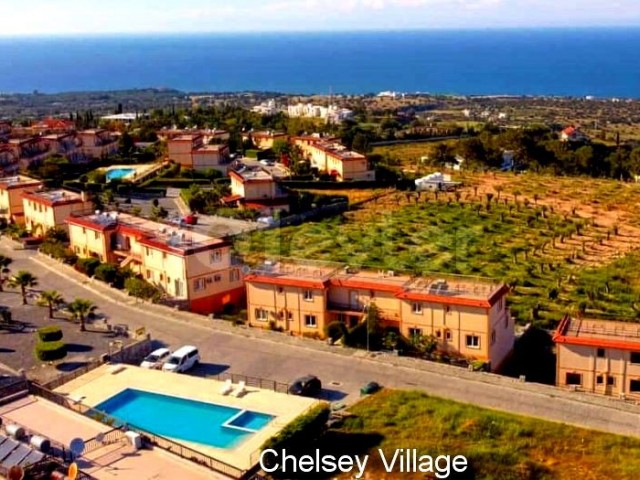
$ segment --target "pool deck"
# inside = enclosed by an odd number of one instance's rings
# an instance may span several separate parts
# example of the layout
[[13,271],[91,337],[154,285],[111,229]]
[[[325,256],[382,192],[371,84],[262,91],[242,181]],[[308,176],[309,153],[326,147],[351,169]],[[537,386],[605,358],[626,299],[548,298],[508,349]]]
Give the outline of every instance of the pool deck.
[[[142,480],[147,479],[166,480],[182,478],[191,480],[224,479],[228,478],[157,448],[136,451],[128,444],[123,442],[109,445],[85,454],[76,461],[82,471],[99,480]],[[0,407],[0,415],[6,423],[15,422],[68,447],[72,439],[79,437],[86,441],[93,438],[99,433],[111,430],[109,427],[38,397],[29,396]]]
[[150,163],[148,164],[113,165],[99,169],[106,173],[111,170],[125,169],[126,170],[133,170],[135,174],[130,174],[123,177],[120,179],[136,183],[147,179],[151,176],[158,170],[162,168],[162,163]]
[[224,383],[220,381],[180,374],[145,369],[128,365],[122,365],[122,370],[113,374],[114,365],[104,365],[58,388],[56,392],[70,397],[92,408],[128,388],[221,405],[272,415],[275,417],[270,423],[234,448],[222,449],[176,439],[171,439],[197,451],[243,470],[250,468],[258,462],[260,446],[298,416],[319,403],[318,400],[279,393],[247,386],[247,393],[239,398],[220,393]]

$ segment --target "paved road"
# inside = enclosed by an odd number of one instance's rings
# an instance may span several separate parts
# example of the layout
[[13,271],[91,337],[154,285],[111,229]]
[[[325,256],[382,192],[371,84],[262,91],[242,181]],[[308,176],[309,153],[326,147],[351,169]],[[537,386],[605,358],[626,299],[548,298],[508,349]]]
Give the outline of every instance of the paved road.
[[346,356],[259,338],[254,338],[217,331],[202,325],[185,323],[171,318],[171,313],[165,316],[149,313],[111,302],[31,260],[32,252],[8,251],[8,244],[4,239],[0,244],[0,251],[15,259],[11,269],[26,268],[39,277],[41,287],[59,289],[68,299],[79,296],[93,300],[111,319],[112,323],[128,323],[131,327],[146,326],[153,336],[174,348],[183,344],[195,344],[201,349],[204,363],[199,373],[214,373],[226,369],[234,373],[241,373],[286,382],[300,375],[313,373],[319,376],[328,390],[328,397],[333,400],[343,399],[348,402],[357,398],[359,387],[368,381],[375,380],[386,386],[419,389],[435,395],[481,406],[533,416],[601,430],[640,437],[640,414],[574,400],[564,395],[549,394],[547,389],[531,391],[464,378],[457,378],[449,374],[416,370],[384,364],[362,356]]

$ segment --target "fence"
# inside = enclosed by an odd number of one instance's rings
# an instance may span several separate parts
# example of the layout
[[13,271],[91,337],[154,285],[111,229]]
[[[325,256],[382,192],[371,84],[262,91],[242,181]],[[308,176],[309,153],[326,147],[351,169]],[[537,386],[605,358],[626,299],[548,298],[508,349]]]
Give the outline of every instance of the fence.
[[113,444],[120,442],[126,438],[124,434],[124,430],[120,427],[116,427],[111,430],[93,438],[86,441],[84,450],[83,454],[89,453],[99,449],[105,446]]
[[217,472],[235,478],[241,478],[247,473],[245,471],[190,448],[172,440],[146,431],[130,424],[125,424],[114,417],[78,402],[73,401],[42,386],[34,383],[29,383],[29,389],[31,394],[35,395],[78,413],[82,414],[102,423],[116,428],[108,433],[115,437],[118,433],[113,433],[116,429],[122,432],[129,430],[139,434],[145,444],[152,445]]
[[230,379],[232,382],[237,383],[241,381],[245,382],[245,386],[252,387],[268,390],[272,390],[281,393],[289,393],[289,384],[261,378],[259,377],[254,377],[238,374],[224,372],[219,374],[207,377],[209,378],[214,378],[218,380],[223,381]]
[[11,397],[19,393],[28,391],[28,382],[23,378],[16,378],[15,381],[12,381],[4,385],[0,386],[0,405],[2,405],[4,401],[12,401]]
[[63,374],[48,382],[42,385],[49,390],[54,390],[59,387],[97,368],[102,365],[102,361],[95,361],[87,364],[70,372]]

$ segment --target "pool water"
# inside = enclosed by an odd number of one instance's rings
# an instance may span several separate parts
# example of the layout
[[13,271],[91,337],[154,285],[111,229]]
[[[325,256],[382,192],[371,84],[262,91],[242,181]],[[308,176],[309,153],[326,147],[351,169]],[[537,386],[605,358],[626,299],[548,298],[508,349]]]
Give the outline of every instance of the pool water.
[[233,448],[265,426],[272,420],[273,416],[210,403],[190,400],[133,389],[127,389],[97,405],[95,409],[108,414],[122,422],[158,435],[178,440],[182,440],[219,448]]
[[106,177],[106,181],[109,182],[115,179],[121,179],[137,171],[133,168],[113,168],[115,169],[108,170],[105,175]]

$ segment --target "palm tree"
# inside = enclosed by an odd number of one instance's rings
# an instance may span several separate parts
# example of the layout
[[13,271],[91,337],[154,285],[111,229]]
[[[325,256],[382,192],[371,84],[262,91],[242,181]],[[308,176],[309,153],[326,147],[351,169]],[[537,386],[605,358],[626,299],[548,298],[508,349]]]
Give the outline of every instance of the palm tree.
[[80,324],[80,331],[86,331],[85,323],[86,317],[90,314],[94,313],[98,307],[89,300],[78,298],[68,305],[68,309],[71,314],[73,318],[79,320]]
[[44,305],[48,306],[49,312],[49,318],[52,319],[53,315],[54,307],[61,304],[65,301],[62,296],[58,291],[54,290],[48,290],[41,293],[39,297],[39,302]]
[[10,271],[8,267],[13,261],[11,258],[4,255],[0,255],[0,292],[4,291],[3,290],[3,285],[6,280],[6,276]]
[[38,285],[37,278],[29,272],[24,270],[19,270],[9,281],[9,285],[15,288],[20,288],[22,297],[22,301],[23,305],[27,305],[26,289]]

